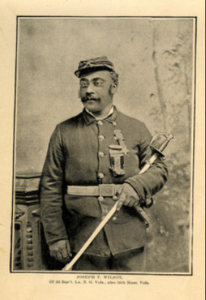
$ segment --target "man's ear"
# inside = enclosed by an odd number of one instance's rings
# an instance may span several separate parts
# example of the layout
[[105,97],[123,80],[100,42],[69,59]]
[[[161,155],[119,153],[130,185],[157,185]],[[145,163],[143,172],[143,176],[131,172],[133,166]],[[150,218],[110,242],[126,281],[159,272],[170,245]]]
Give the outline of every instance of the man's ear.
[[112,84],[111,87],[111,93],[112,95],[116,93],[118,88],[119,87],[115,84]]
[[78,94],[78,98],[81,98],[80,94],[80,90],[79,88]]

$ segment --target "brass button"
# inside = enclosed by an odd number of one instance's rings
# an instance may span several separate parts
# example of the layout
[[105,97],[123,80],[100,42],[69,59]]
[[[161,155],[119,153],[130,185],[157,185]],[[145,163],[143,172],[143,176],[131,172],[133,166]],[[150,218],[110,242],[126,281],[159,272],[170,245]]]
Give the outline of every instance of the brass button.
[[98,123],[99,126],[103,125],[103,122],[99,120]]
[[99,135],[99,141],[103,141],[104,140],[104,136],[103,135]]
[[111,123],[114,125],[112,126],[116,126],[117,125],[116,122]]
[[104,200],[104,197],[100,196],[99,195],[98,199],[100,202]]
[[100,173],[99,172],[98,177],[102,179],[103,177],[104,179],[104,174],[102,173]]
[[119,198],[117,196],[113,196],[113,200],[117,200]]
[[104,157],[104,153],[103,152],[99,152],[99,157]]
[[114,217],[112,219],[113,221],[117,221],[115,220],[118,218]]

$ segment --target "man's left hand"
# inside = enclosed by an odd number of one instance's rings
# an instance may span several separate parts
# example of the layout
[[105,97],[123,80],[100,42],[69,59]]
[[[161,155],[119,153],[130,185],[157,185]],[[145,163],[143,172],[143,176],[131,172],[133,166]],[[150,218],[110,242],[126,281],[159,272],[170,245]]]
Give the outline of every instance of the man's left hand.
[[117,211],[119,211],[123,205],[131,207],[135,207],[135,206],[139,205],[140,200],[138,194],[136,192],[130,184],[124,183],[120,192],[119,198],[118,200]]

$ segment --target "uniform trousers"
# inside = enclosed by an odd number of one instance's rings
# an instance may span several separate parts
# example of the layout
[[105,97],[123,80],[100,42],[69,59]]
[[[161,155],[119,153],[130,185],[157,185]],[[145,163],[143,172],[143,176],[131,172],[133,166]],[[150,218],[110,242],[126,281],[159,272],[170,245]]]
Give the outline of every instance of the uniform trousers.
[[79,260],[75,263],[72,269],[72,270],[85,271],[135,271],[137,272],[144,271],[145,267],[145,256],[144,247],[137,249],[118,254],[114,256],[110,255],[109,257],[104,257],[92,255],[82,255]]

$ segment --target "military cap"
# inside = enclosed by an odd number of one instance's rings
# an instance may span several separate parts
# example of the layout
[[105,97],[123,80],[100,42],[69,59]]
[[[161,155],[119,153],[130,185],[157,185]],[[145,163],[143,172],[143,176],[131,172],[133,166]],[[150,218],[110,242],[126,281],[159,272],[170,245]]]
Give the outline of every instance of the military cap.
[[92,59],[81,61],[80,62],[77,70],[73,73],[79,78],[82,76],[80,75],[86,74],[92,72],[103,70],[114,71],[114,66],[112,62],[108,60],[106,56],[102,56],[104,57],[99,57]]

